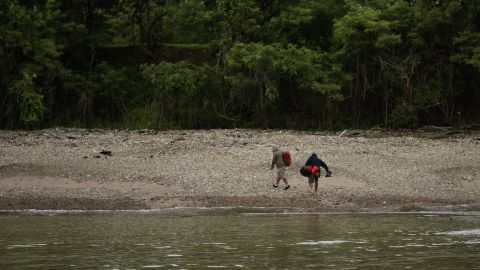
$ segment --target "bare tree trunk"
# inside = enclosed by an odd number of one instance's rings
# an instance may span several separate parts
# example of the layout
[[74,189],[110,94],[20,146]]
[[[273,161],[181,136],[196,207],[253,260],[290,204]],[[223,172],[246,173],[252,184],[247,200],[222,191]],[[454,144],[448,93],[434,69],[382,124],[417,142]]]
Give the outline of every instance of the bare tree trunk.
[[357,53],[356,58],[356,76],[353,99],[353,111],[354,121],[354,125],[358,125],[358,120],[357,103],[357,99],[359,84],[360,77],[359,72],[359,58]]
[[385,116],[384,128],[387,129],[388,127],[388,106],[389,94],[389,90],[387,87],[385,91],[384,89],[385,108],[384,114]]

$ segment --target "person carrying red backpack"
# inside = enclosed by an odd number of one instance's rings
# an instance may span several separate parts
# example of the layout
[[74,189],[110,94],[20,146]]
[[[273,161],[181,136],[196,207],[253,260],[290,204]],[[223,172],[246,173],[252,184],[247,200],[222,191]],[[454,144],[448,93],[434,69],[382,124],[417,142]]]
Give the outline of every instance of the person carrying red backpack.
[[328,167],[326,163],[322,160],[314,153],[312,153],[312,154],[307,160],[305,164],[300,170],[300,172],[303,176],[308,177],[309,181],[309,187],[312,192],[317,193],[318,187],[318,179],[320,175],[320,167],[324,168],[326,172],[325,177],[330,177],[331,176],[331,172]]
[[271,166],[271,171],[276,165],[277,169],[277,175],[275,181],[274,179],[273,188],[277,188],[279,183],[282,178],[285,184],[284,190],[290,189],[290,185],[288,183],[286,176],[286,166],[289,166],[289,164],[286,164],[285,159],[288,163],[292,163],[291,162],[290,154],[286,151],[281,150],[277,147],[275,145],[272,149],[273,156]]

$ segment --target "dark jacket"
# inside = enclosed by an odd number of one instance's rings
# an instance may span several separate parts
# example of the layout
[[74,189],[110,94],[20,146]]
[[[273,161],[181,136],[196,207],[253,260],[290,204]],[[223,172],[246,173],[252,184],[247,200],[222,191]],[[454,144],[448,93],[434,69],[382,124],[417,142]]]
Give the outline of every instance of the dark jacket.
[[322,167],[326,170],[327,173],[330,173],[330,171],[326,163],[320,159],[318,157],[315,153],[312,153],[312,154],[307,160],[305,164],[305,166],[318,166],[319,168]]

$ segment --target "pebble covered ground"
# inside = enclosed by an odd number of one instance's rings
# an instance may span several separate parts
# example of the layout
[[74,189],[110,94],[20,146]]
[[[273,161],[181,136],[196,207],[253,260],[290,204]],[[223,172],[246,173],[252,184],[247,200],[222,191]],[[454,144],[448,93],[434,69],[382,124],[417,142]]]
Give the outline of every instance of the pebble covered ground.
[[[128,209],[202,206],[287,207],[315,208],[322,207],[342,208],[385,207],[415,205],[479,204],[480,200],[480,136],[478,132],[440,136],[433,132],[399,133],[394,134],[381,131],[340,132],[336,133],[258,130],[138,131],[57,128],[32,131],[0,131],[0,209]],[[273,144],[290,150],[294,162],[287,173],[292,186],[289,190],[275,189],[271,185],[275,172],[270,170]],[[334,177],[320,177],[319,194],[313,194],[308,190],[306,179],[297,172],[312,152],[316,152],[331,168]]]

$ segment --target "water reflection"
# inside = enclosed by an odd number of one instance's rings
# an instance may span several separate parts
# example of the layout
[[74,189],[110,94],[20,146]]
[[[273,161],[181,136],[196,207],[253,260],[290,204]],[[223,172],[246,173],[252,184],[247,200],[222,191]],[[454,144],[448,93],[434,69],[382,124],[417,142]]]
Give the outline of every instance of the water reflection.
[[315,239],[318,236],[320,227],[319,228],[319,223],[320,217],[315,215],[313,215],[307,217],[307,225],[306,229],[311,236],[311,239]]
[[144,268],[187,269],[223,268],[232,269],[303,269],[307,268],[338,269],[396,268],[451,269],[475,269],[480,267],[480,222],[447,216],[423,215],[398,216],[394,215],[328,215],[292,216],[288,215],[240,216],[229,215],[223,216],[170,217],[150,215],[94,215],[90,216],[0,216],[0,269],[48,269],[67,268],[140,269]]

